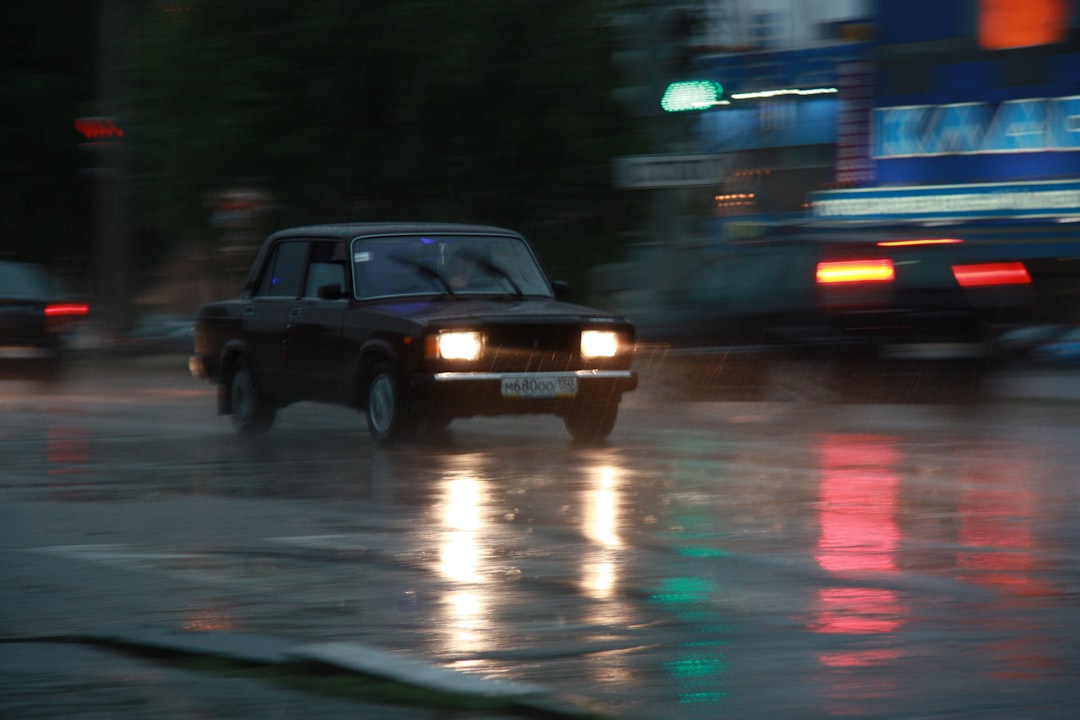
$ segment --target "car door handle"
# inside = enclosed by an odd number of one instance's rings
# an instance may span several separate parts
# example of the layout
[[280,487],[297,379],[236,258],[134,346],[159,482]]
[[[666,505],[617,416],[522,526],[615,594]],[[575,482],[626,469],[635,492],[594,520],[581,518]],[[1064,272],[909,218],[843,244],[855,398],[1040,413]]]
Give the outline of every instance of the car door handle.
[[299,318],[302,312],[302,308],[298,306],[291,308],[288,314],[289,319]]
[[243,314],[245,316],[251,316],[255,314],[255,308],[252,304],[244,307]]

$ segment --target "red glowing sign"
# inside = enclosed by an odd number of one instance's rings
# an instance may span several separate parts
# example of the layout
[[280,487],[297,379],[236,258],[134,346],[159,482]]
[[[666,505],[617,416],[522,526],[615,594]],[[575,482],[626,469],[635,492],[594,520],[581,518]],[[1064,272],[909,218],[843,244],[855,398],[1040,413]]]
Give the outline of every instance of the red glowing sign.
[[978,40],[981,47],[993,50],[1032,46],[1061,42],[1067,34],[1070,9],[1068,0],[980,0],[978,7]]
[[99,116],[78,118],[73,122],[76,130],[85,140],[94,142],[115,141],[123,138],[124,132],[116,123],[115,118]]

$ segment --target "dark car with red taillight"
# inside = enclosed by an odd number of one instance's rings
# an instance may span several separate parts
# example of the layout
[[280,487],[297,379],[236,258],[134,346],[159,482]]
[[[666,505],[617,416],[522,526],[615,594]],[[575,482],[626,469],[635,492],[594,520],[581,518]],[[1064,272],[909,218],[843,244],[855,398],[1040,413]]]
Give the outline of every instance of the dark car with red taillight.
[[996,339],[1005,331],[1037,319],[1039,302],[1027,264],[996,247],[985,246],[946,234],[927,232],[899,238],[892,234],[822,243],[815,271],[818,306],[827,339],[830,335],[876,346],[882,356],[942,359],[987,357],[995,353]]
[[308,226],[279,231],[265,241],[239,297],[208,304],[196,313],[192,374],[218,384],[218,413],[229,414],[241,434],[269,431],[279,410],[295,402],[314,401],[363,409],[372,438],[382,446],[413,437],[425,429],[443,429],[455,418],[512,414],[549,414],[561,417],[572,438],[589,443],[605,439],[613,429],[622,395],[638,385],[632,366],[635,341],[634,327],[622,317],[558,298],[562,286],[548,281],[524,237],[508,229],[474,225],[386,223]]
[[59,372],[71,349],[71,338],[78,322],[88,316],[89,308],[87,303],[74,299],[64,291],[57,280],[43,267],[31,263],[0,261],[0,374],[4,377],[40,376],[51,378]]
[[682,261],[660,302],[631,315],[642,341],[689,345],[817,351],[838,355],[859,355],[903,359],[987,359],[1003,351],[998,339],[1018,328],[1052,321],[1075,296],[1076,278],[1080,277],[1080,264],[1062,262],[1062,253],[1069,254],[1061,243],[1003,242],[992,227],[867,227],[841,223],[771,227],[759,232],[695,250],[691,259]]

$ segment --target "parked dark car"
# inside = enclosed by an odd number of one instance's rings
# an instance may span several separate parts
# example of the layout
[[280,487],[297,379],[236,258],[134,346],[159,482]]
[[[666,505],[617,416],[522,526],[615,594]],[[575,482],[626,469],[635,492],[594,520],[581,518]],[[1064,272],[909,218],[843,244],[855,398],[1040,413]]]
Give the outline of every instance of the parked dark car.
[[556,298],[566,286],[548,282],[526,240],[514,231],[488,226],[395,223],[319,225],[279,231],[265,240],[239,298],[208,304],[197,312],[191,373],[218,384],[218,413],[229,414],[240,433],[261,433],[271,428],[278,410],[297,401],[314,401],[350,406],[365,411],[371,436],[381,446],[413,437],[422,429],[444,429],[454,418],[510,414],[552,414],[562,417],[572,438],[586,443],[605,439],[614,427],[622,394],[638,386],[633,364],[634,327],[623,318]]
[[49,272],[39,265],[19,262],[0,261],[0,370],[5,378],[31,376],[52,378],[60,371],[69,354],[72,336],[77,323],[88,315],[89,307],[87,303],[72,299]]

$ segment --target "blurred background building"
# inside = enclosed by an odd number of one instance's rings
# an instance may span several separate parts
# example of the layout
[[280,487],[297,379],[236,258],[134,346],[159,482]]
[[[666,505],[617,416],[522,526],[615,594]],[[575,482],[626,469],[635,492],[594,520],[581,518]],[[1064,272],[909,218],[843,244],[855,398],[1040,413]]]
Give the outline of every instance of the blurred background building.
[[685,76],[710,82],[719,90],[711,105],[686,110],[685,143],[667,146],[686,156],[714,158],[721,171],[690,189],[655,184],[654,193],[683,195],[681,201],[656,204],[662,217],[654,226],[678,230],[656,233],[638,248],[636,266],[652,269],[615,282],[609,273],[599,272],[598,286],[632,286],[638,301],[654,302],[657,295],[639,290],[651,284],[661,295],[684,284],[703,247],[760,232],[761,223],[804,221],[855,223],[962,224],[973,236],[1024,244],[1028,255],[1054,258],[1078,252],[1072,222],[1080,219],[1080,21],[1077,4],[1066,0],[909,0],[902,2],[843,0],[709,0],[685,6],[699,19],[688,42],[695,50]]
[[330,220],[435,219],[503,224],[526,232],[552,276],[625,305],[685,283],[684,269],[698,264],[697,253],[779,221],[967,223],[1055,256],[1071,241],[1077,196],[1078,3],[1073,0],[586,0],[558,14],[539,3],[476,2],[466,8],[423,0],[404,0],[357,9],[340,0],[267,5],[251,0],[56,1],[53,5],[14,0],[0,6],[11,39],[0,52],[6,107],[0,128],[6,151],[0,159],[0,255],[50,263],[78,289],[94,297],[94,314],[123,329],[146,307],[188,314],[198,303],[235,292],[258,239],[283,226]]
[[[770,0],[717,0],[700,5],[705,20],[693,72],[724,87],[716,106],[699,113],[692,131],[697,152],[725,154],[727,174],[715,199],[714,214],[722,217],[784,214],[810,210],[814,218],[909,219],[1072,217],[1078,204],[1069,180],[1080,176],[1077,115],[1080,107],[1080,43],[1077,10],[1069,0],[912,0],[900,3],[841,0],[806,2]],[[903,189],[926,186],[949,186],[932,191]],[[1031,182],[1062,183],[1035,187]],[[868,194],[866,188],[890,188]]]

